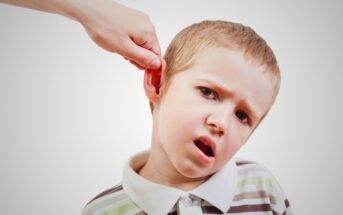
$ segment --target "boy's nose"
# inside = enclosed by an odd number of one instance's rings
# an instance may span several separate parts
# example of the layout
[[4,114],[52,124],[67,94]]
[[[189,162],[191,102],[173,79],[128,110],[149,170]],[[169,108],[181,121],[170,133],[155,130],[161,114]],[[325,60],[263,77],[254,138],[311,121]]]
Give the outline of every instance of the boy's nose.
[[219,136],[223,136],[227,131],[228,129],[229,113],[229,112],[226,108],[226,111],[218,111],[214,113],[208,115],[206,119],[206,124],[210,130],[210,131],[215,133],[219,135]]

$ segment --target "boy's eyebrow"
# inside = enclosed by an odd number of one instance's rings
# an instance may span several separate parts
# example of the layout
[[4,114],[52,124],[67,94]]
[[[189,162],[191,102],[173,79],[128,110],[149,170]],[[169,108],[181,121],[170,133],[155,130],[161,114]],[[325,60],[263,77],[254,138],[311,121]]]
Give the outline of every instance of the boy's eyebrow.
[[[216,88],[220,91],[227,95],[234,96],[236,94],[233,90],[229,89],[223,85],[207,79],[200,79],[200,80],[208,83]],[[245,107],[246,108],[248,109],[250,113],[257,121],[257,123],[260,119],[262,115],[258,114],[256,110],[252,107],[254,106],[252,105],[244,99],[245,100],[241,100],[241,101]]]

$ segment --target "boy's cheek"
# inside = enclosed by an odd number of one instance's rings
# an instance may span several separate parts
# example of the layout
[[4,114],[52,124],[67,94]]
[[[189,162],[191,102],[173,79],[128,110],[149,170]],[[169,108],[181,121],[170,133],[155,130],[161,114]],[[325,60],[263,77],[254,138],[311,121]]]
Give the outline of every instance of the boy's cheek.
[[174,130],[176,135],[179,132],[185,133],[185,131],[194,130],[201,122],[200,116],[196,114],[193,109],[189,108],[183,108],[179,109],[175,108],[173,109],[171,108],[169,112],[164,115],[165,117],[162,116],[161,121],[161,126],[163,126],[170,130],[170,129]]

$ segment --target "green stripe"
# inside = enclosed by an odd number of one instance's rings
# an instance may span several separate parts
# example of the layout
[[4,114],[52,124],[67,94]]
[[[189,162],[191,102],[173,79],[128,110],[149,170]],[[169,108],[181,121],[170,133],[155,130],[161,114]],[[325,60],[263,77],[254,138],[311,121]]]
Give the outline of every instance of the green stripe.
[[129,203],[123,205],[119,207],[112,210],[106,212],[101,215],[121,215],[132,209],[136,208],[136,206],[133,202],[129,202]]
[[257,177],[253,177],[245,179],[240,180],[239,182],[238,180],[237,186],[240,187],[241,187],[249,185],[266,185],[271,188],[273,188],[274,187],[272,181],[270,179],[266,178],[264,178],[259,176]]
[[[240,180],[237,182],[237,186],[241,188],[248,185],[259,185],[266,186],[268,187],[270,191],[274,191],[274,184],[272,180],[268,178],[266,178],[259,176],[255,176],[257,177],[253,177]],[[274,193],[274,192],[270,194],[272,194],[275,196],[276,200],[276,202],[280,203],[281,200],[277,193]]]

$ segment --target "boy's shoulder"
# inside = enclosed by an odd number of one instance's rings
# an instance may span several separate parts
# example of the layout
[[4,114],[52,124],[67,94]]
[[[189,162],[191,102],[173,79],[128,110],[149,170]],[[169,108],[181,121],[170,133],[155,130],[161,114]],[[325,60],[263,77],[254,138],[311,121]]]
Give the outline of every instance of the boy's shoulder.
[[128,212],[133,212],[133,214],[139,214],[141,211],[136,205],[126,194],[123,189],[123,188],[122,184],[117,184],[117,185],[99,194],[90,201],[87,204],[84,208],[81,215],[108,214],[117,214],[118,211],[123,212],[121,213]]
[[237,168],[237,172],[236,193],[233,201],[237,204],[246,204],[248,201],[249,205],[253,200],[263,199],[268,201],[263,204],[269,207],[274,211],[283,214],[281,213],[288,212],[285,214],[292,214],[289,202],[287,197],[279,183],[270,170],[269,170],[263,165],[254,161],[249,160],[242,158],[234,158],[235,163]]
[[239,188],[250,187],[250,188],[254,185],[259,187],[259,188],[263,187],[265,189],[270,189],[273,191],[282,191],[282,190],[277,180],[271,171],[263,165],[257,162],[250,160],[242,158],[236,158],[235,156],[234,160],[237,168],[237,187]]

